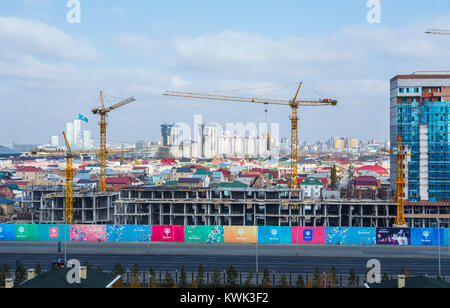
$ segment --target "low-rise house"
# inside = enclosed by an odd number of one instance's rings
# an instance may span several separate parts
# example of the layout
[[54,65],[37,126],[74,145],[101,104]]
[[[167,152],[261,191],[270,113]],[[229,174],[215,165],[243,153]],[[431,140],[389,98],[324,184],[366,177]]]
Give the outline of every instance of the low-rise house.
[[127,177],[118,177],[108,178],[106,179],[106,183],[107,189],[112,191],[117,192],[121,189],[127,187],[132,187],[132,186],[136,187],[144,185],[144,183],[133,177],[129,176]]
[[380,183],[375,177],[365,176],[361,176],[355,179],[355,188],[358,190],[367,190],[365,189],[372,190],[376,190],[380,188]]
[[322,191],[324,187],[324,183],[320,180],[315,178],[310,178],[303,180],[300,185],[300,188],[302,192],[304,198],[313,199],[317,199],[321,198],[322,194]]

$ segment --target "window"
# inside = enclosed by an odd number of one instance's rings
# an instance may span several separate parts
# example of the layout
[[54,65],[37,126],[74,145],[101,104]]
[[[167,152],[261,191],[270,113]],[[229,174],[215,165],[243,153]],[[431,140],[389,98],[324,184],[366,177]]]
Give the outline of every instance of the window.
[[432,88],[427,89],[429,90],[429,93],[433,93],[432,90]]
[[404,93],[404,88],[399,88],[399,93]]
[[415,88],[414,91],[415,93],[419,93],[419,88]]
[[410,93],[411,92],[411,88],[407,88],[407,93]]

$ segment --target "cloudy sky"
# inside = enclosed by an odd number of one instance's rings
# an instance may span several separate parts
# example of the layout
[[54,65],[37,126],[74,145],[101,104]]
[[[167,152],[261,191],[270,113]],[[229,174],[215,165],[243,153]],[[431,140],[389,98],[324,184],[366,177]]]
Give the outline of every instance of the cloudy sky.
[[[189,100],[161,96],[165,90],[189,90],[223,94],[288,99],[295,95],[296,83],[304,81],[301,97],[314,100],[324,97],[339,99],[338,108],[309,108],[300,110],[302,140],[313,140],[335,136],[349,136],[366,140],[373,138],[387,140],[389,135],[389,79],[398,74],[406,74],[418,70],[450,70],[450,37],[424,35],[427,28],[450,28],[450,2],[446,0],[415,1],[407,0],[381,0],[381,24],[369,24],[366,18],[368,11],[366,0],[322,0],[318,1],[292,0],[269,1],[265,0],[160,0],[156,1],[142,0],[81,0],[81,23],[68,23],[67,18],[67,0],[3,0],[0,4],[0,93],[2,110],[0,144],[49,142],[50,136],[60,134],[66,122],[82,114],[89,118],[87,128],[92,130],[95,138],[98,134],[97,120],[91,113],[91,109],[99,105],[98,93],[102,89],[107,95],[107,103],[112,104],[133,95],[137,101],[110,114],[108,136],[110,143],[141,140],[159,140],[160,124],[168,122],[193,122],[195,113],[202,115],[205,122],[232,123],[264,122],[266,106]],[[270,106],[268,110],[268,121],[280,124],[281,136],[289,136],[289,108]]]

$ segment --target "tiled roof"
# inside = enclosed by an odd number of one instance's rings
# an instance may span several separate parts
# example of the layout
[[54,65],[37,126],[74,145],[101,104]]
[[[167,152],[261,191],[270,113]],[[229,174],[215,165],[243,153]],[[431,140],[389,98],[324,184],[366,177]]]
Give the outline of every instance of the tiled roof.
[[19,169],[15,171],[18,172],[43,172],[43,169],[34,167],[32,166],[27,166],[25,167],[19,168]]

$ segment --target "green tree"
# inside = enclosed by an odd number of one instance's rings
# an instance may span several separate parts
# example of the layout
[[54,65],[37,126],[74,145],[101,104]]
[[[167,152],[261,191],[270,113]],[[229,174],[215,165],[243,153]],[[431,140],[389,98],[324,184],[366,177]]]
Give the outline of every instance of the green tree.
[[247,288],[251,287],[251,282],[254,276],[254,272],[252,271],[251,270],[248,274],[246,279],[245,282],[244,286]]
[[331,270],[330,275],[331,286],[329,287],[333,288],[337,287],[339,283],[337,276],[337,272],[335,266],[332,266]]
[[226,280],[228,288],[229,287],[235,287],[237,286],[238,274],[233,265],[231,265],[228,270]]
[[357,279],[356,274],[354,270],[351,270],[348,278],[348,286],[351,287],[355,287],[357,284]]
[[5,263],[3,263],[0,269],[0,286],[4,286],[5,279],[9,278],[10,276],[10,271],[11,269],[9,265]]
[[264,288],[269,288],[271,287],[270,278],[270,274],[268,269],[266,268],[263,274],[262,286]]
[[205,282],[204,277],[204,273],[205,275],[204,269],[202,265],[199,265],[197,273],[196,281],[198,286],[200,287],[204,286]]
[[21,264],[16,268],[15,279],[15,285],[18,285],[25,281],[27,274],[25,267]]
[[331,182],[331,188],[334,190],[336,188],[337,182],[337,169],[335,165],[334,165],[331,170],[331,174],[330,178]]
[[125,271],[121,264],[118,261],[113,268],[113,271],[112,271],[114,275],[119,275],[123,276],[125,273]]
[[185,269],[185,268],[183,265],[180,272],[179,287],[182,288],[186,288],[187,286],[187,275]]
[[167,288],[172,288],[175,284],[175,282],[171,274],[172,273],[166,272],[165,277],[163,282],[163,286]]
[[132,268],[132,276],[133,280],[138,280],[138,276],[139,276],[140,269],[137,263],[135,261]]
[[299,275],[296,282],[296,287],[299,288],[305,288],[305,284],[304,279],[302,275]]
[[386,281],[390,280],[390,279],[386,273],[385,272],[382,278],[382,281]]
[[286,288],[288,287],[287,278],[285,274],[283,273],[280,279],[280,287],[282,288]]
[[215,288],[219,288],[221,285],[221,274],[219,270],[217,269],[214,270],[213,275],[211,281],[211,285]]
[[315,271],[313,277],[313,288],[319,288],[321,284],[321,279],[319,271],[319,270],[316,266]]
[[42,272],[42,268],[40,264],[37,264],[35,268],[35,271],[36,275],[40,275]]

